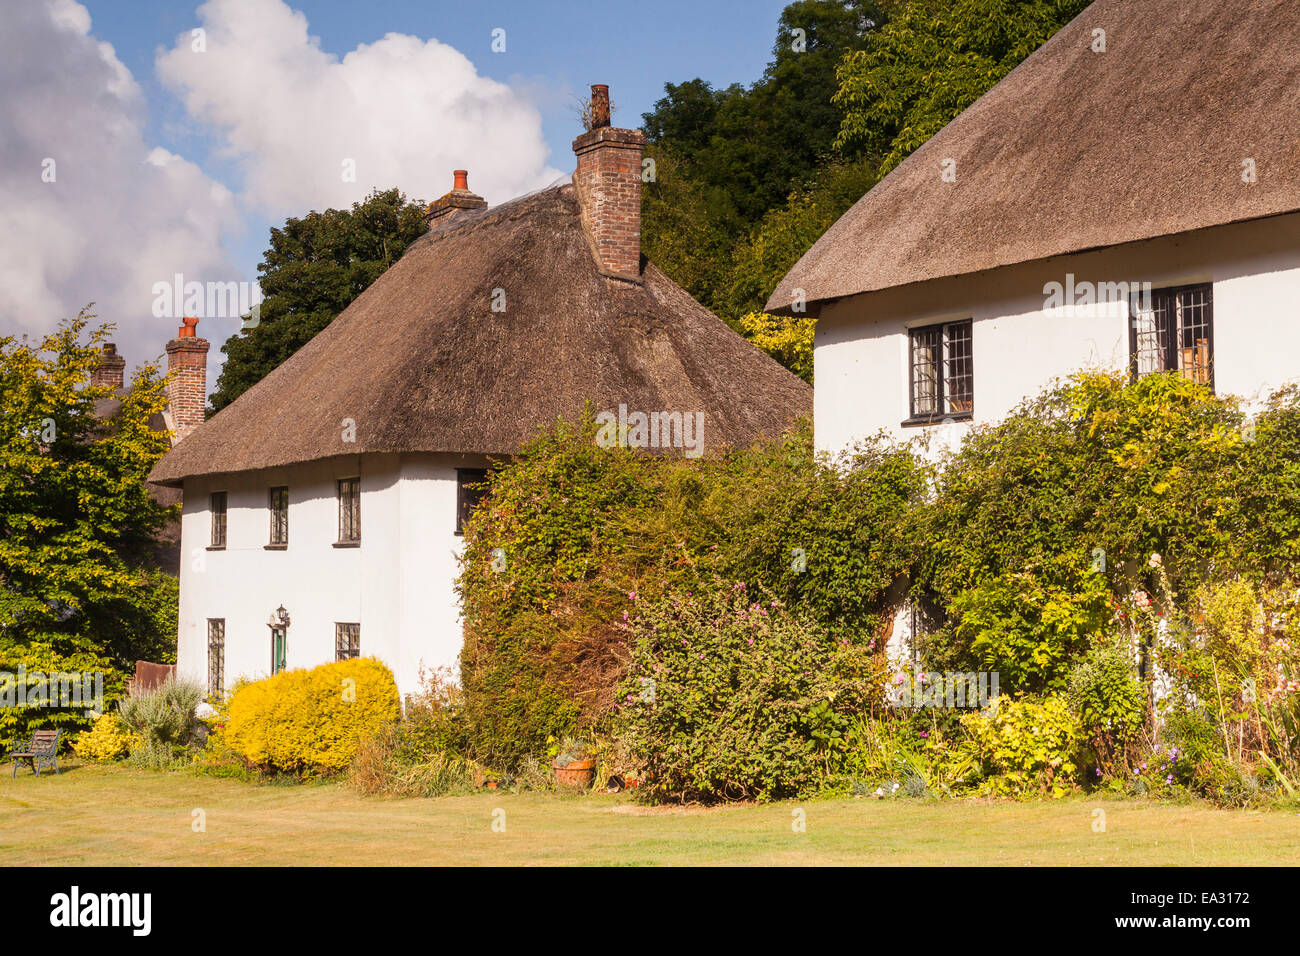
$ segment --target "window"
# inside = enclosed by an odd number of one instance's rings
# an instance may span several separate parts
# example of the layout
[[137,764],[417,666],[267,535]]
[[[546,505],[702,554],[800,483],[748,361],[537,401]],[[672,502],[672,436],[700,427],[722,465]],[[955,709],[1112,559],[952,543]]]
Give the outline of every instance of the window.
[[272,487],[269,492],[270,524],[269,547],[287,547],[288,539],[288,487]]
[[360,506],[360,478],[348,478],[338,480],[338,543],[358,543],[361,539]]
[[227,532],[227,492],[215,492],[210,495],[211,529],[210,548],[225,548]]
[[465,525],[472,511],[486,495],[487,489],[482,486],[487,476],[487,469],[457,468],[457,512],[455,533],[459,535],[463,534]]
[[271,674],[276,675],[287,668],[287,627],[281,625],[271,626]]
[[947,419],[969,418],[973,411],[972,323],[970,319],[957,322],[937,324],[909,330],[909,348],[910,394],[909,423],[929,423]]
[[225,619],[208,619],[208,693],[210,697],[219,698],[224,694],[225,625]]
[[359,634],[359,623],[336,623],[336,660],[345,660],[360,657]]
[[1213,308],[1211,283],[1154,290],[1148,295],[1134,296],[1131,303],[1130,345],[1134,378],[1155,372],[1175,370],[1195,382],[1213,387]]

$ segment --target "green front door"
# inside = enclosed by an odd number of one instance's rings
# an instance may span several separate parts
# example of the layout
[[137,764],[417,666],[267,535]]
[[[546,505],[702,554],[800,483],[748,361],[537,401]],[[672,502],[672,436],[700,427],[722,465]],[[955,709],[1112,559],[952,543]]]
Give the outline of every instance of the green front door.
[[271,674],[275,675],[286,669],[286,653],[287,633],[285,627],[272,627],[271,632]]

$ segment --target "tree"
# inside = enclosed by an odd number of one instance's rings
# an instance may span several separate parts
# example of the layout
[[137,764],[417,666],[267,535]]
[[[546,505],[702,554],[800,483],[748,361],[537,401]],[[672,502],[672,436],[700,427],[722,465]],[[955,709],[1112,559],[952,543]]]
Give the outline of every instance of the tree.
[[864,48],[848,52],[840,63],[834,103],[845,112],[835,144],[843,152],[877,152],[884,157],[880,173],[888,172],[987,91],[1091,2],[1087,0],[898,0],[890,5],[888,20]]
[[411,242],[427,231],[423,203],[407,200],[398,189],[372,192],[362,203],[354,203],[351,210],[330,209],[287,220],[283,228],[271,229],[271,246],[258,268],[263,299],[258,324],[230,338],[222,348],[227,358],[210,402],[213,411],[221,410],[276,368],[317,334],[399,258]]
[[863,0],[797,0],[785,8],[779,20],[772,59],[761,78],[748,89],[736,83],[719,91],[700,78],[665,86],[665,94],[642,119],[647,138],[653,144],[671,148],[685,164],[694,187],[702,193],[714,223],[731,237],[740,234],[785,198],[800,181],[812,176],[830,153],[842,113],[832,98],[837,89],[836,66],[847,52],[862,48],[883,17],[880,3]]
[[[129,389],[117,395],[120,404],[108,419],[99,415],[112,390],[90,384],[110,327],[103,325],[81,338],[93,316],[85,310],[74,320],[66,321],[34,347],[12,337],[0,337],[0,671],[103,671],[106,694],[120,693],[123,677],[137,658],[168,660],[175,652],[176,581],[153,563],[153,542],[170,513],[152,498],[144,480],[170,445],[167,433],[152,430],[150,422],[167,404],[158,366],[146,363],[136,374]],[[6,706],[0,714],[0,739],[12,743],[25,729],[32,710]],[[74,714],[61,714],[63,720],[81,719]]]
[[878,161],[873,157],[864,157],[851,162],[832,161],[823,166],[814,179],[795,188],[784,203],[771,210],[731,247],[729,268],[719,286],[713,307],[726,316],[741,316],[763,308],[769,296],[783,277],[828,228],[874,185],[878,178]]

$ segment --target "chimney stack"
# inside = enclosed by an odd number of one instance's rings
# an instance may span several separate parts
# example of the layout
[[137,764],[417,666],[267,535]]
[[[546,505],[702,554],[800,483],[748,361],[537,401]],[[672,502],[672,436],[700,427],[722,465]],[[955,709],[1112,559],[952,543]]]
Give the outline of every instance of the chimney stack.
[[197,318],[185,317],[176,337],[165,345],[168,359],[167,397],[174,445],[203,423],[206,401],[206,364],[209,342],[196,336]]
[[452,190],[428,205],[425,217],[430,229],[463,215],[463,211],[486,208],[488,204],[484,198],[470,191],[467,182],[467,170],[453,170],[454,181]]
[[577,157],[577,167],[573,178],[582,211],[583,222],[593,242],[601,274],[637,282],[641,281],[640,244],[642,153],[646,140],[641,131],[611,128],[608,86],[593,84],[589,112],[590,130],[573,141],[573,149]]
[[125,360],[117,353],[115,344],[110,342],[103,345],[99,364],[92,373],[92,385],[98,387],[108,387],[114,389],[121,389],[124,385],[124,376]]

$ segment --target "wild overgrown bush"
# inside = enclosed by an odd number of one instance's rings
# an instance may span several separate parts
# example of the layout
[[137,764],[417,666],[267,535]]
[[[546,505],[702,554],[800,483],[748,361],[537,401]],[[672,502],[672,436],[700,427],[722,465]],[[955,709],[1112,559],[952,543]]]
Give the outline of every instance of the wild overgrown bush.
[[237,687],[229,700],[227,721],[220,739],[252,766],[261,770],[307,776],[338,774],[350,765],[361,740],[375,736],[398,719],[400,708],[397,686],[387,666],[374,658],[357,658],[306,669],[295,669]]
[[427,671],[421,669],[421,690],[407,698],[404,717],[399,723],[382,725],[377,732],[361,740],[349,770],[349,782],[362,793],[429,797],[470,790],[477,785],[482,770],[466,756],[467,742],[462,692],[446,669]]
[[[833,461],[815,454],[806,424],[777,439],[692,462],[599,447],[593,417],[551,429],[489,478],[490,494],[470,520],[460,584],[467,624],[459,753],[505,772],[545,753],[548,741],[576,732],[599,739],[599,752],[643,761],[653,798],[703,800],[799,793],[819,784],[929,793],[969,790],[1024,796],[1098,784],[1148,792],[1190,791],[1240,805],[1260,794],[1288,795],[1300,785],[1300,663],[1296,659],[1300,532],[1300,391],[1283,389],[1250,418],[1235,403],[1173,373],[1140,378],[1089,371],[1053,387],[994,424],[972,428],[954,451],[930,465],[908,447],[875,438]],[[877,709],[885,688],[757,684],[764,702],[733,694],[735,673],[757,666],[724,614],[674,621],[675,647],[660,647],[634,622],[686,595],[701,605],[720,600],[719,579],[768,596],[809,640],[880,653],[904,599],[914,602],[916,667],[929,671],[996,671],[1009,708],[999,719],[930,709],[922,714]],[[695,656],[666,665],[683,680],[655,710],[626,699],[660,656],[688,648]],[[819,751],[792,715],[831,698],[840,736]],[[776,736],[732,739],[770,719]],[[769,709],[749,724],[732,709]],[[729,761],[715,740],[727,739],[739,755]],[[839,689],[858,709],[842,715]]]
[[1124,775],[1128,767],[1127,756],[1130,745],[1135,742],[1145,727],[1147,714],[1147,694],[1135,673],[1133,656],[1125,646],[1111,641],[1092,648],[1077,661],[1069,676],[1067,697],[1093,752],[1096,766],[1105,773]]
[[516,461],[491,476],[491,494],[470,520],[459,586],[467,623],[462,663],[469,752],[478,761],[508,769],[544,751],[546,741],[596,726],[610,714],[631,658],[619,624],[637,594],[644,601],[707,587],[716,577],[760,587],[855,643],[868,643],[890,625],[893,609],[905,594],[912,551],[910,512],[926,493],[926,470],[909,452],[880,441],[864,444],[834,462],[817,458],[806,423],[780,439],[702,460],[651,458],[597,445],[595,420],[589,413],[576,425],[560,424],[527,446]]
[[715,583],[699,592],[679,592],[638,604],[628,623],[632,657],[612,730],[644,769],[645,792],[654,798],[672,801],[766,799],[796,795],[816,789],[836,758],[853,715],[872,706],[881,685],[877,671],[879,654],[792,613],[768,592],[753,592],[742,583]]
[[992,716],[976,713],[965,715],[960,721],[967,735],[963,743],[979,766],[979,792],[999,796],[1049,795],[1055,797],[1065,796],[1078,783],[1079,751],[1082,736],[1078,721],[1063,698],[1054,694],[1040,698],[1024,697],[1019,699],[1001,698]]

